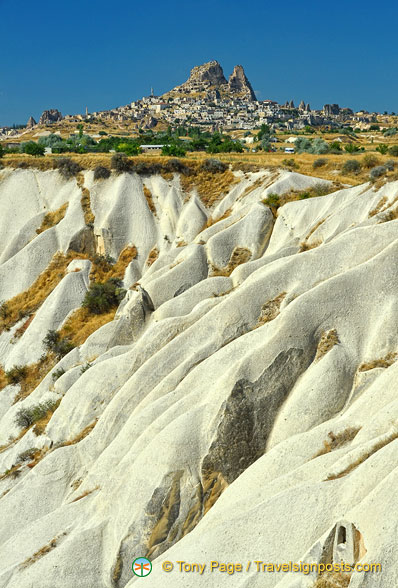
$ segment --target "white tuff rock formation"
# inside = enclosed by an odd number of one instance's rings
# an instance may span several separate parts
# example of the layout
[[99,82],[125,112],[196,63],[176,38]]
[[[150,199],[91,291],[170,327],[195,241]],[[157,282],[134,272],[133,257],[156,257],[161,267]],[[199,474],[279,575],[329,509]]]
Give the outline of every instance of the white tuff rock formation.
[[[207,569],[211,561],[243,563],[256,560],[279,563],[331,561],[342,554],[348,561],[381,562],[382,573],[353,573],[350,585],[356,588],[394,588],[398,585],[397,538],[398,365],[397,360],[398,223],[396,209],[397,182],[378,189],[365,185],[281,206],[276,219],[263,201],[268,194],[308,188],[320,180],[284,171],[276,177],[265,171],[246,175],[209,212],[196,193],[184,194],[177,174],[171,181],[155,175],[143,181],[152,195],[155,213],[149,209],[140,176],[125,174],[94,183],[92,172],[84,172],[84,184],[90,192],[97,248],[116,258],[126,245],[134,245],[139,253],[126,269],[123,286],[128,289],[113,321],[103,326],[61,360],[30,395],[14,404],[21,384],[7,385],[0,393],[0,588],[119,588],[145,581],[132,576],[131,561],[145,554],[153,560],[153,571],[146,584],[152,588],[309,587],[316,581],[316,574],[257,573],[255,568],[231,575]],[[0,172],[0,299],[6,301],[29,288],[57,252],[73,249],[86,227],[81,201],[81,189],[74,179],[63,181],[56,171],[4,170]],[[17,343],[11,342],[22,321],[0,335],[0,363],[7,369],[36,361],[43,352],[41,342],[49,329],[58,329],[81,303],[89,284],[90,260],[73,260],[61,282],[46,299]],[[23,436],[14,419],[18,411],[47,401],[60,402],[41,435],[29,428]],[[204,573],[162,572],[161,563],[166,560],[207,563]],[[65,217],[55,226],[37,235],[44,215],[69,202]],[[152,299],[155,311],[143,315],[138,281]],[[146,260],[155,247],[159,255],[150,267]],[[25,459],[36,448],[42,459]],[[54,382],[53,372],[65,370]]]

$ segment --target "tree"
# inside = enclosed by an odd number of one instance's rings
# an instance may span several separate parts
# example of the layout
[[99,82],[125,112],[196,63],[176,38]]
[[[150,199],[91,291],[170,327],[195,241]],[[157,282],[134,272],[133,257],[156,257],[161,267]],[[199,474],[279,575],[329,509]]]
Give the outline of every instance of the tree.
[[4,154],[4,150],[1,144],[0,145],[0,158],[2,158]]
[[177,157],[181,157],[185,156],[186,153],[185,148],[175,143],[171,143],[169,144],[163,145],[162,150],[162,155]]
[[33,141],[27,141],[29,142],[22,143],[21,146],[21,151],[24,153],[34,156],[43,156],[45,151],[45,147]]
[[82,138],[83,136],[83,128],[84,128],[82,123],[81,123],[77,125],[77,128],[79,132],[79,138]]

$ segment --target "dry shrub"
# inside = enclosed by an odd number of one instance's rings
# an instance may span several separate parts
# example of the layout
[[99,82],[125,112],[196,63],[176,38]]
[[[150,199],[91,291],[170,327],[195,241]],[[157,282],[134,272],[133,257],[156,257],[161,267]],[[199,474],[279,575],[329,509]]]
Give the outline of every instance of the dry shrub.
[[96,256],[94,257],[92,269],[90,273],[90,280],[97,282],[105,282],[112,278],[116,278],[123,279],[125,271],[130,262],[137,257],[138,252],[136,246],[132,245],[131,246],[127,246],[122,250],[116,263],[110,263],[115,260],[109,260],[102,256]]
[[148,267],[149,267],[155,262],[159,255],[159,251],[157,247],[154,247],[150,252],[146,261],[147,268]]
[[336,329],[331,329],[331,330],[323,332],[319,341],[314,362],[318,361],[332,349],[336,345],[340,342],[339,341]]
[[40,227],[36,231],[37,235],[52,227],[58,224],[64,217],[66,213],[69,203],[65,203],[59,208],[56,211],[48,212],[44,217]]
[[286,292],[282,292],[276,297],[263,305],[261,311],[256,327],[260,326],[275,319],[279,315],[280,311],[280,307],[282,303],[286,296]]
[[328,439],[323,442],[324,444],[323,448],[312,457],[315,458],[340,448],[353,440],[359,431],[361,427],[350,427],[336,434],[332,432],[328,432]]
[[227,265],[223,268],[219,268],[212,266],[211,271],[211,276],[223,276],[227,277],[230,276],[234,269],[240,265],[247,262],[251,257],[252,253],[249,249],[241,247],[235,247],[232,253],[229,261]]
[[362,363],[359,368],[360,372],[368,371],[375,368],[387,368],[397,361],[398,357],[398,353],[394,352],[389,352],[385,357],[373,360],[373,361]]
[[156,212],[156,208],[153,201],[153,197],[151,192],[148,187],[144,185],[143,188],[143,192],[147,202],[149,208],[154,215]]

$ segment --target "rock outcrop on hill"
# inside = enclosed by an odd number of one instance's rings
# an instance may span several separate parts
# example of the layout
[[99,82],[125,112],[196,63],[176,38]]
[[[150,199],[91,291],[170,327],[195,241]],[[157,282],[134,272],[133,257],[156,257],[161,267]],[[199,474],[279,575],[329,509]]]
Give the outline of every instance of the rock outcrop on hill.
[[236,65],[234,68],[233,73],[230,75],[228,83],[229,89],[231,93],[250,100],[256,100],[256,97],[251,85],[245,74],[243,67],[240,65]]
[[28,127],[26,128],[31,128],[35,126],[37,124],[34,118],[31,116],[28,121],[26,126]]
[[60,111],[56,109],[51,109],[49,110],[45,110],[42,114],[39,120],[39,124],[45,124],[57,122],[63,119],[63,117]]
[[223,70],[218,61],[213,60],[202,65],[194,67],[191,71],[189,79],[185,82],[164,95],[166,97],[175,94],[195,95],[202,94],[208,97],[219,97],[240,98],[246,100],[256,100],[255,95],[250,83],[245,74],[242,65],[236,65],[228,81],[227,81],[224,75]]
[[[0,332],[0,363],[9,373],[8,383],[0,372],[0,588],[131,588],[144,581],[132,575],[133,559],[145,555],[153,561],[150,588],[306,588],[315,584],[317,572],[308,568],[295,572],[258,571],[256,561],[279,564],[286,562],[382,564],[382,572],[340,574],[334,584],[364,588],[393,588],[398,585],[397,537],[398,357],[397,181],[377,188],[367,184],[286,204],[273,213],[267,205],[267,196],[317,187],[332,189],[330,182],[286,171],[235,172],[235,183],[209,208],[196,190],[186,191],[178,174],[143,176],[123,174],[95,181],[91,171],[65,181],[56,171],[0,170],[0,276],[1,322],[14,312],[16,321]],[[91,233],[98,253],[117,257],[128,245],[138,252],[125,269],[122,283],[127,292],[113,317],[57,362],[28,395],[22,367],[37,362],[46,350],[42,342],[49,330],[59,330],[79,308],[89,287],[94,258],[75,253],[85,231]],[[48,268],[57,253],[69,253],[63,274],[30,318],[18,313],[14,297],[23,293],[23,301],[40,294],[36,280],[48,288]],[[232,575],[210,568],[210,561],[242,563],[243,571]],[[65,214],[58,223],[38,233],[45,215],[63,208]],[[207,564],[202,574],[179,570],[179,562]],[[161,569],[163,561],[173,562],[174,570],[167,574]],[[87,221],[88,201],[93,217]]]

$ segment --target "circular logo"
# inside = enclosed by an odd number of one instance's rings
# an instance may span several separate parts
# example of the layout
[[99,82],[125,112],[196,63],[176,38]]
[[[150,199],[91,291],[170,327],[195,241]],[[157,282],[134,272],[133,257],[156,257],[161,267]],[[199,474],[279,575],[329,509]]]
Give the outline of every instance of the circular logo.
[[144,557],[139,557],[134,560],[132,566],[133,573],[137,576],[142,577],[148,576],[151,573],[152,569],[152,564],[150,560]]

